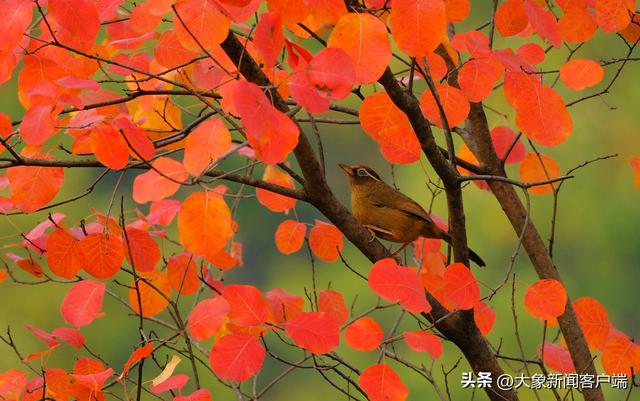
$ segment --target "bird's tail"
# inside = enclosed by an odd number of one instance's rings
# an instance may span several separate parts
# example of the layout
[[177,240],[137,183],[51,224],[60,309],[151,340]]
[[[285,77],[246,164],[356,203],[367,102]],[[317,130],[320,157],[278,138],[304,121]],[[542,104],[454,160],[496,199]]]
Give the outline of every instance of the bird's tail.
[[[487,265],[486,264],[480,256],[471,249],[469,249],[469,258],[480,267],[484,267]],[[448,232],[444,231],[442,231],[441,238],[443,240],[449,244],[452,244],[452,240],[451,237]]]

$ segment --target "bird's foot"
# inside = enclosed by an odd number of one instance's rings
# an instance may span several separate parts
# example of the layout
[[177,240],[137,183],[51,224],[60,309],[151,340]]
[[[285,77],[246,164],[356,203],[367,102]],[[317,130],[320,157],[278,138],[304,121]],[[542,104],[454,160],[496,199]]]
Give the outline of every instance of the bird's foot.
[[370,237],[369,242],[373,242],[375,240],[376,236],[375,232],[373,228],[375,226],[368,225],[364,225],[364,229],[365,227],[371,236],[371,239]]

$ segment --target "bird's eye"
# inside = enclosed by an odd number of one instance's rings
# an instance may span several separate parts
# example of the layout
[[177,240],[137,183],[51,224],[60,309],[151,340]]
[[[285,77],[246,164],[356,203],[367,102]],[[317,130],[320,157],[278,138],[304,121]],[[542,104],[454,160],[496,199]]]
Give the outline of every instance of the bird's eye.
[[364,177],[369,175],[367,171],[363,168],[359,168],[357,171],[357,175],[363,177]]

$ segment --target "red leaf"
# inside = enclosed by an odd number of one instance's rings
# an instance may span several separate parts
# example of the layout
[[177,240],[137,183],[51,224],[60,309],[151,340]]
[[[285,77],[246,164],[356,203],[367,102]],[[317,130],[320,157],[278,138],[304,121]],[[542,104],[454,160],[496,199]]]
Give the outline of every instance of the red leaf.
[[513,164],[521,162],[524,159],[526,151],[522,142],[518,138],[516,141],[516,135],[511,128],[503,126],[496,126],[491,131],[491,138],[497,154],[500,159],[504,159],[506,153],[510,150],[509,155],[506,160],[506,164]]
[[372,351],[380,345],[385,335],[377,321],[369,317],[363,317],[348,325],[345,331],[345,339],[348,345],[355,350],[364,351]]
[[152,202],[149,212],[147,216],[147,221],[149,224],[156,225],[169,226],[179,211],[181,206],[180,201],[172,199],[165,199]]
[[347,53],[343,50],[338,48],[326,48],[314,56],[307,68],[310,83],[316,87],[323,95],[336,100],[341,100],[349,95],[355,80],[355,73],[351,59]]
[[567,350],[559,345],[548,343],[544,343],[544,352],[543,359],[545,364],[550,368],[560,373],[566,374],[576,372],[570,355]]
[[278,227],[275,233],[275,241],[277,249],[283,254],[288,255],[297,252],[303,245],[306,232],[306,225],[294,220],[284,220]]
[[151,201],[158,201],[171,196],[177,192],[181,185],[188,177],[188,173],[184,168],[182,164],[177,161],[167,157],[160,157],[151,164],[153,168],[143,174],[138,175],[134,180],[133,189],[133,199],[138,203],[145,203]]
[[182,22],[175,17],[174,22],[175,32],[178,40],[186,50],[198,53],[205,49],[209,49],[223,42],[228,35],[230,23],[229,18],[223,14],[213,2],[206,0],[183,0],[176,3],[175,7],[175,11],[180,17]]
[[541,320],[550,320],[558,317],[564,312],[567,299],[567,294],[565,289],[561,282],[553,279],[543,279],[529,286],[525,294],[524,300],[527,311],[535,317]]
[[378,364],[370,367],[363,371],[359,379],[359,384],[365,392],[371,401],[404,401],[408,395],[408,390],[398,375],[386,364]]
[[416,57],[424,56],[434,51],[445,38],[447,19],[445,7],[445,3],[441,0],[394,0],[392,6],[390,17],[390,24],[391,30],[398,46],[401,50],[411,56]]
[[538,80],[520,72],[508,72],[505,77],[505,94],[512,93],[506,97],[513,105],[517,113],[516,122],[524,134],[534,141],[545,146],[555,146],[565,141],[573,129],[573,124],[562,99],[554,90],[541,84]]
[[50,334],[43,330],[35,326],[28,324],[24,326],[36,336],[47,344],[47,346],[52,347],[59,344],[59,341],[51,334]]
[[369,274],[368,280],[370,288],[377,294],[389,302],[394,303],[399,303],[404,308],[413,313],[428,312],[432,309],[426,298],[425,292],[420,279],[414,268],[399,266],[395,260],[390,258],[385,258],[375,263],[372,268]]
[[195,293],[200,286],[200,281],[197,272],[197,266],[192,255],[182,254],[184,255],[177,255],[170,258],[167,264],[167,273],[170,286],[173,290],[182,294],[187,295]]
[[104,283],[90,280],[83,280],[73,285],[67,293],[64,298],[61,305],[61,312],[64,319],[69,323],[77,327],[85,326],[91,323],[96,318],[101,316],[103,298],[106,287]]
[[155,394],[157,394],[168,391],[173,390],[179,390],[189,381],[189,376],[185,374],[178,374],[168,378],[164,381],[156,386],[154,385],[150,386],[150,391]]
[[596,0],[595,4],[596,14],[596,20],[598,25],[603,31],[611,33],[620,31],[626,28],[631,22],[631,17],[635,9],[635,1],[625,0]]
[[629,160],[629,162],[634,173],[634,178],[635,184],[638,189],[640,189],[640,157],[634,157]]
[[508,0],[500,4],[496,10],[495,19],[496,28],[502,36],[507,37],[516,35],[526,29],[529,22],[524,6],[524,0]]
[[[154,56],[157,62],[168,69],[182,65],[190,61],[196,57],[198,53],[193,51],[187,50],[181,43],[175,29],[171,29],[164,32],[160,37],[154,50]],[[178,25],[181,24],[177,20]]]
[[[452,128],[463,123],[469,113],[470,107],[469,103],[462,91],[446,84],[437,84],[436,89],[440,105],[441,105],[443,110],[449,127]],[[420,106],[422,111],[427,119],[438,127],[444,127],[440,115],[440,110],[431,90],[426,89],[423,94],[420,100]]]
[[221,120],[215,119],[213,120],[207,120],[199,125],[190,133],[185,142],[183,163],[185,170],[193,176],[197,177],[204,172],[207,167],[211,168],[213,163],[217,161],[231,149],[232,141],[231,136],[227,128]]
[[203,300],[198,303],[192,310],[188,318],[187,329],[193,338],[198,341],[203,341],[215,335],[227,318],[230,308],[229,304],[223,297],[216,297]]
[[195,192],[188,196],[183,203],[178,216],[178,229],[180,241],[188,251],[201,255],[212,255],[223,249],[231,236],[232,232],[231,224],[232,220],[230,211],[222,196],[214,192]]
[[446,11],[447,21],[454,23],[461,22],[467,18],[470,12],[470,0],[444,0]]
[[289,117],[274,108],[260,87],[255,84],[244,81],[238,81],[232,85],[225,85],[229,88],[224,97],[230,96],[234,111],[240,116],[247,135],[249,144],[256,151],[256,158],[268,164],[276,164],[284,161],[288,155],[297,145],[299,132],[298,128]]
[[432,359],[438,359],[442,353],[443,347],[438,337],[434,334],[424,331],[408,331],[404,333],[404,340],[411,349],[416,352],[428,352]]
[[46,260],[49,267],[54,274],[67,279],[71,279],[79,272],[82,267],[83,261],[82,253],[79,247],[79,241],[74,238],[70,233],[62,229],[55,229],[48,237],[46,245]]
[[412,129],[409,121],[405,114],[398,108],[393,103],[386,92],[379,92],[368,96],[362,103],[359,114],[360,121],[363,129],[373,139],[377,142],[384,157],[391,163],[405,164],[414,162],[420,159],[421,151],[420,143]]
[[88,374],[70,374],[70,377],[78,384],[91,390],[94,395],[102,389],[106,380],[110,378],[114,373],[113,369],[109,368],[101,372],[92,373]]
[[480,301],[480,291],[479,286],[474,276],[468,267],[460,263],[456,263],[447,267],[444,274],[444,283],[443,294],[446,300],[453,308],[466,310],[470,309]]
[[225,287],[222,293],[222,297],[228,302],[230,307],[229,314],[229,318],[232,323],[241,326],[256,326],[264,324],[269,317],[270,308],[262,294],[256,287],[249,285],[230,285]]
[[347,13],[341,17],[328,39],[328,47],[343,49],[352,60],[355,71],[355,83],[373,83],[381,76],[387,67],[391,56],[391,46],[385,24],[371,14],[365,13]]
[[84,270],[93,276],[100,279],[104,279],[112,277],[120,270],[122,262],[124,258],[124,249],[121,239],[115,233],[111,233],[108,237],[102,233],[96,233],[88,235],[79,242],[79,248],[83,257]]
[[160,249],[158,245],[153,239],[147,231],[133,228],[127,228],[126,231],[127,235],[128,245],[125,243],[124,247],[127,247],[124,251],[127,261],[134,266],[137,271],[146,272],[152,271],[161,258]]
[[573,301],[573,306],[578,322],[590,349],[601,349],[604,345],[611,327],[606,311],[600,303],[595,299],[587,297],[583,297]]
[[546,10],[533,0],[524,0],[524,7],[530,23],[533,28],[538,34],[542,38],[546,40],[556,48],[560,46],[561,42],[559,27],[554,15],[551,11]]
[[496,317],[496,312],[486,303],[480,300],[474,307],[474,320],[479,329],[482,335],[486,336],[491,330],[494,324]]
[[265,357],[265,350],[258,340],[253,336],[243,333],[234,333],[221,338],[214,345],[209,356],[210,364],[214,372],[223,380],[244,381],[257,373],[262,367]]
[[130,356],[124,365],[123,370],[120,376],[118,377],[117,381],[119,381],[126,376],[128,372],[130,367],[135,363],[150,356],[153,351],[153,342],[149,342],[143,346],[136,349],[134,351]]
[[115,170],[123,169],[127,166],[130,151],[127,143],[120,132],[114,128],[108,125],[102,124],[92,129],[89,137],[89,141],[92,151],[95,155],[97,160],[105,166]]
[[595,85],[602,81],[604,74],[603,68],[595,61],[587,59],[573,59],[562,66],[560,70],[560,77],[565,86],[574,90],[581,90]]
[[26,2],[21,0],[6,0],[0,8],[0,20],[3,21],[3,28],[0,32],[0,51],[9,52],[16,48],[23,39],[23,35],[28,29],[33,17],[32,10],[35,4],[30,2]]
[[[14,206],[26,213],[34,212],[38,210],[54,199],[62,186],[64,179],[64,169],[59,167],[19,166],[7,168],[7,177],[9,181],[12,202]],[[44,158],[51,159],[49,156]]]
[[78,349],[82,348],[85,342],[85,338],[80,332],[80,331],[74,328],[61,327],[53,330],[51,334],[57,339],[61,340]]
[[284,35],[282,14],[270,12],[261,14],[257,25],[256,25],[253,43],[263,59],[266,67],[274,67],[284,47]]
[[470,102],[480,102],[489,96],[495,84],[502,75],[503,69],[497,68],[495,64],[483,59],[473,59],[464,64],[459,71],[458,78],[458,82],[462,91]]
[[32,145],[40,145],[56,133],[57,129],[55,127],[55,119],[52,115],[52,109],[50,105],[36,104],[31,107],[26,111],[20,124],[20,134],[25,143]]
[[328,314],[323,312],[303,312],[288,320],[285,331],[288,336],[293,339],[296,345],[314,354],[324,354],[330,352],[339,345],[340,330],[338,324],[335,319]]
[[326,313],[335,320],[340,325],[344,324],[348,318],[349,312],[345,304],[344,298],[342,294],[336,291],[328,290],[322,290],[318,296],[318,311]]
[[195,391],[187,396],[176,396],[173,401],[212,401],[212,399],[210,393],[208,389],[202,389]]
[[266,298],[270,305],[272,313],[277,324],[278,323],[283,323],[302,312],[304,305],[304,299],[300,296],[290,294],[280,288],[276,288],[269,291],[265,294]]
[[546,55],[544,50],[538,44],[534,43],[528,43],[519,47],[517,51],[517,56],[521,58],[532,65],[536,65],[542,63],[544,60]]
[[323,261],[328,262],[334,262],[338,259],[340,250],[342,252],[343,244],[343,240],[342,233],[333,225],[316,220],[316,225],[310,230],[309,239],[309,244],[314,254]]
[[48,4],[48,12],[53,17],[60,26],[60,30],[57,34],[57,40],[76,49],[81,51],[90,49],[94,45],[96,37],[100,29],[100,22],[98,13],[95,2],[88,0],[50,0]]

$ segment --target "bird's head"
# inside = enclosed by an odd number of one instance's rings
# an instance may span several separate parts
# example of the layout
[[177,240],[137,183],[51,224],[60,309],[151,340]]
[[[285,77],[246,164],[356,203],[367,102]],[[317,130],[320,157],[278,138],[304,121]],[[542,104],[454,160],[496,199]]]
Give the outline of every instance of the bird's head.
[[363,165],[359,165],[351,166],[344,164],[340,163],[339,166],[349,177],[351,185],[361,185],[368,184],[381,181],[380,176],[370,167]]

